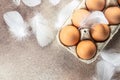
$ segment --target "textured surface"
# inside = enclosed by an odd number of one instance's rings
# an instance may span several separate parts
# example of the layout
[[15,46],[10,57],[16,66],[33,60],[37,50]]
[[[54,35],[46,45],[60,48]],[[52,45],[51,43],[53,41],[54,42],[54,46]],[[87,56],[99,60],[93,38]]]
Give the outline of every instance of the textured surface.
[[[50,46],[43,48],[41,48],[38,44],[33,34],[28,38],[25,41],[19,42],[12,38],[8,31],[7,26],[3,20],[2,16],[3,14],[4,13],[8,11],[15,10],[19,11],[26,21],[33,16],[33,13],[37,11],[41,12],[48,20],[52,19],[53,23],[56,20],[57,12],[69,2],[72,0],[61,0],[60,4],[55,7],[50,4],[47,0],[42,0],[42,4],[41,5],[34,8],[30,8],[26,6],[22,3],[21,4],[19,7],[15,6],[12,2],[12,0],[0,0],[0,80],[93,80],[93,76],[95,75],[95,67],[96,62],[93,63],[88,65],[83,63],[79,61],[72,55],[67,51],[57,44],[56,39]],[[120,34],[120,30],[114,37],[112,41],[107,45],[106,49],[115,49],[115,51],[120,52],[120,38],[119,40]],[[119,73],[114,76],[115,77],[116,77],[120,76]],[[47,4],[47,8],[46,6]]]

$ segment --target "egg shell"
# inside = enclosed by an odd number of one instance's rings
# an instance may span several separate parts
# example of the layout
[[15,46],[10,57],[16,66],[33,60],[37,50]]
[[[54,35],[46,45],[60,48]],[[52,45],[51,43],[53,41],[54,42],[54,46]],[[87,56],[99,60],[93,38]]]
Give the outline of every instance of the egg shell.
[[120,22],[120,8],[118,7],[111,7],[107,8],[104,12],[105,16],[109,22],[109,24],[114,24],[112,25],[116,24],[119,24]]
[[120,5],[120,0],[118,0],[118,4]]
[[94,11],[99,10],[97,11],[101,10],[100,11],[104,9],[106,2],[106,0],[86,0],[86,6],[90,11]]
[[97,49],[96,45],[95,44],[95,43],[90,40],[84,40],[80,42],[79,42],[77,46],[77,51],[76,51],[78,56],[83,59],[88,60],[94,57],[96,53]]
[[78,29],[74,26],[64,26],[66,27],[62,28],[59,34],[59,38],[62,44],[64,44],[66,46],[71,46],[75,45],[79,42],[80,38],[80,33]]
[[90,13],[88,10],[84,9],[78,9],[76,10],[75,10],[72,16],[72,20],[73,24],[77,27],[80,27],[80,24],[83,19],[87,17]]
[[106,24],[94,24],[96,25],[92,26],[91,31],[90,29],[91,36],[94,40],[100,42],[104,41],[109,38],[110,34],[110,29],[108,25]]

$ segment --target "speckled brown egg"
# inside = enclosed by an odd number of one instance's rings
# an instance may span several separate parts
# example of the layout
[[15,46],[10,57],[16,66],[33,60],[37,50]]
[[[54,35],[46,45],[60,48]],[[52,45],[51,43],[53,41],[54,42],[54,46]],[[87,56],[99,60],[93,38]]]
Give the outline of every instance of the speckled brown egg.
[[106,0],[86,0],[86,5],[89,10],[92,11],[100,10],[100,11],[104,9],[106,2]]
[[79,43],[77,46],[77,53],[78,57],[82,58],[83,59],[88,60],[92,58],[96,55],[97,48],[94,42],[93,42],[89,40],[84,40],[80,42]]
[[110,34],[110,29],[108,25],[104,24],[96,24],[91,28],[90,32],[92,37],[95,41],[105,41],[107,38],[108,40],[108,38]]
[[110,24],[119,24],[120,22],[120,8],[118,7],[110,7],[106,9],[104,13],[105,14],[105,18],[106,17]]
[[62,44],[64,44],[66,46],[73,46],[77,44],[79,42],[80,38],[80,33],[78,29],[76,27],[72,26],[64,26],[66,27],[62,28],[59,34],[59,38]]
[[83,19],[87,17],[90,13],[90,12],[85,9],[78,9],[80,10],[75,10],[72,16],[72,21],[75,26],[80,27],[80,24]]

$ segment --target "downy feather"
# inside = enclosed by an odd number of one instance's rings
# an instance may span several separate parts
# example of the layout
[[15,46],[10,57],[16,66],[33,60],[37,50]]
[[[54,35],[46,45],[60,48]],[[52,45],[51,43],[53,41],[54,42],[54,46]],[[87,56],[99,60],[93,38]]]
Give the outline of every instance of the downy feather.
[[13,0],[13,3],[18,6],[20,5],[21,0]]
[[48,21],[39,13],[37,14],[32,18],[30,22],[33,32],[35,35],[39,44],[41,47],[45,47],[46,46],[52,42],[55,36],[53,28],[52,28],[48,25]]
[[115,66],[120,66],[120,53],[112,53],[105,51],[103,52],[101,52],[101,57],[106,61],[109,63],[113,64]]
[[91,14],[87,15],[86,16],[81,22],[80,25],[81,23],[80,27],[81,25],[80,29],[82,27],[90,27],[91,26],[92,28],[92,25],[97,24],[109,24],[106,18],[105,17],[103,12],[99,11],[93,11]]
[[103,60],[102,60],[98,62],[96,68],[97,66],[96,72],[97,70],[97,76],[98,80],[111,80],[112,77],[115,72],[115,68],[114,65],[111,64]]
[[41,2],[41,0],[22,0],[24,4],[30,7],[34,7],[40,4]]
[[4,19],[4,20],[8,26],[8,28],[10,32],[13,36],[14,37],[15,37],[19,40],[21,40],[28,36],[28,31],[27,26],[19,12],[15,11],[12,11],[4,13],[3,17]]
[[58,16],[57,22],[55,24],[56,29],[60,29],[64,23],[70,16],[75,8],[79,5],[80,1],[78,0],[74,0],[71,2],[63,8],[60,12]]
[[115,53],[111,52],[114,50],[110,49],[112,50],[106,50],[108,51],[105,50],[101,52],[101,54],[102,60],[97,63],[97,74],[99,79],[102,80],[111,80],[112,77],[116,71],[120,71],[120,67],[119,69],[120,65],[120,53]]
[[59,4],[60,0],[49,0],[49,1],[52,5],[56,5]]

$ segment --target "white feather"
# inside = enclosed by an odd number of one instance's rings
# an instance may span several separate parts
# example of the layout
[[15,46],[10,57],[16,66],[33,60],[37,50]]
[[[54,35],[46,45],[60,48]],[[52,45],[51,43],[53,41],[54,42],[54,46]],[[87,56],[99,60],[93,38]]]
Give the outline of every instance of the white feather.
[[112,54],[113,50],[106,50],[108,51],[103,51],[101,52],[101,56],[103,60],[97,63],[97,74],[99,79],[102,80],[111,80],[112,77],[116,71],[119,72],[120,70],[119,66],[120,68],[120,53],[113,53]]
[[106,52],[101,52],[101,57],[106,61],[109,63],[113,64],[115,66],[120,66],[120,53],[112,53],[105,51]]
[[19,13],[20,12],[15,11],[11,11],[6,13],[3,15],[3,17],[6,23],[9,27],[9,30],[14,37],[17,37],[18,40],[20,40],[28,36],[27,26],[24,21],[22,17]]
[[40,4],[41,2],[41,0],[22,0],[24,4],[30,7],[34,7]]
[[21,0],[13,0],[13,3],[18,6],[20,5]]
[[99,80],[94,76],[93,75],[92,80]]
[[109,24],[106,18],[105,17],[103,12],[99,11],[93,11],[90,15],[86,15],[84,19],[82,20],[80,24],[82,24],[79,26],[83,27],[86,27],[91,26],[95,24]]
[[80,1],[78,0],[73,0],[73,1],[66,5],[60,12],[58,16],[58,19],[56,23],[55,24],[56,29],[60,29],[64,23],[70,16],[75,8],[79,5]]
[[103,61],[99,61],[97,64],[97,71],[96,69],[97,73],[98,80],[111,80],[112,77],[115,72],[115,66],[114,66],[111,64],[107,62],[102,60]]
[[53,28],[52,28],[48,25],[48,21],[40,14],[36,14],[31,20],[30,22],[33,32],[36,36],[38,42],[41,47],[45,47],[46,46],[52,42],[55,36]]
[[49,1],[52,5],[56,5],[59,4],[60,0],[49,0]]

